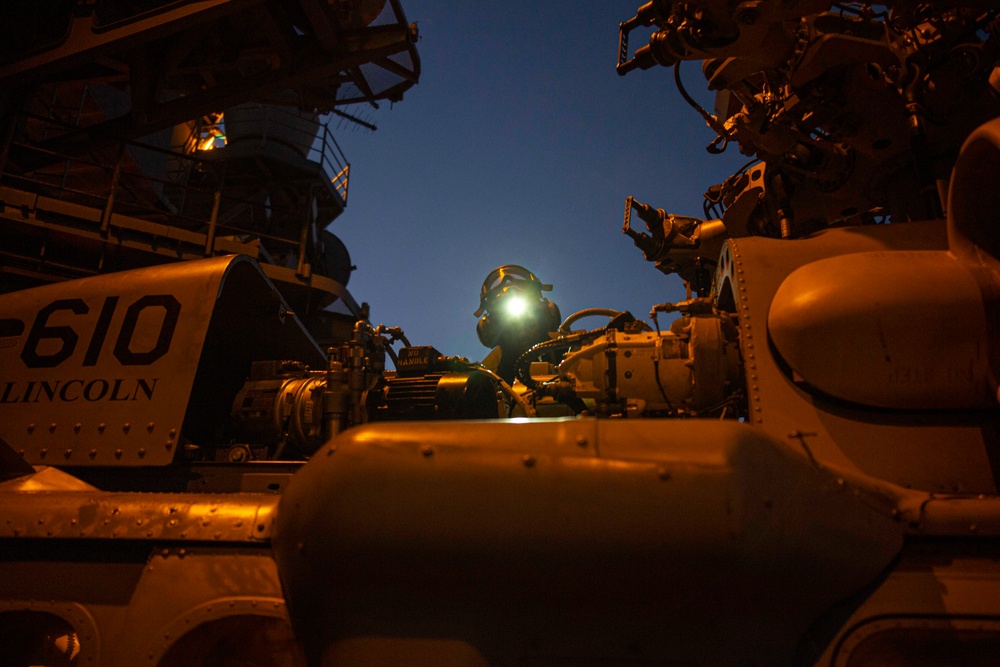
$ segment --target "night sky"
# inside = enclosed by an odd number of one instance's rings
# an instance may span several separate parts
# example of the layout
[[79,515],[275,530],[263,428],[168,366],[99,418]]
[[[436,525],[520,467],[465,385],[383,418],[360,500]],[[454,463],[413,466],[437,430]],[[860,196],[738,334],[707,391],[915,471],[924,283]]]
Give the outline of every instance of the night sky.
[[[685,298],[681,279],[660,274],[621,231],[624,198],[628,195],[672,213],[702,216],[702,193],[748,160],[732,147],[724,156],[710,156],[704,148],[715,136],[675,89],[671,70],[660,67],[619,77],[615,71],[618,24],[634,15],[638,0],[618,0],[596,3],[527,0],[499,3],[402,0],[407,19],[418,24],[422,77],[400,103],[363,113],[379,126],[375,133],[344,126],[336,136],[352,165],[348,208],[329,228],[345,242],[357,267],[347,287],[357,300],[371,303],[371,323],[402,327],[413,345],[433,345],[443,353],[479,361],[489,352],[478,340],[475,329],[480,286],[491,269],[506,263],[521,264],[555,287],[547,296],[559,305],[563,317],[586,307],[616,308],[646,320],[652,304]],[[706,105],[712,103],[698,62],[681,65],[686,88]],[[635,31],[632,49],[648,41],[648,32]],[[580,321],[579,327],[596,328],[607,320],[593,318]]]

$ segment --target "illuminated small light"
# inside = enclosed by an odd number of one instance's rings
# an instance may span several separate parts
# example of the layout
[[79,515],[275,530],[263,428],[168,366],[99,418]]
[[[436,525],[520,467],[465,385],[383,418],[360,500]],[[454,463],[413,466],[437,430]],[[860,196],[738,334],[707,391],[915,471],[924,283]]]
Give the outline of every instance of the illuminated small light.
[[508,314],[514,317],[519,317],[525,314],[528,308],[528,304],[524,298],[517,296],[511,296],[506,299],[505,307]]
[[198,150],[205,151],[211,150],[217,147],[226,146],[226,137],[223,133],[216,130],[212,130],[209,135],[201,140],[198,145]]

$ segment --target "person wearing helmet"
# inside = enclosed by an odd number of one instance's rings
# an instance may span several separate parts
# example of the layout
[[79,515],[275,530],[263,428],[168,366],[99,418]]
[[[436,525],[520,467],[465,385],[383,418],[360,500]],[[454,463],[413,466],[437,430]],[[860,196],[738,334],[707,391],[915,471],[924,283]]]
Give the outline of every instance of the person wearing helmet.
[[518,265],[503,265],[493,270],[486,278],[481,288],[480,305],[474,315],[478,318],[477,333],[481,342],[487,347],[494,348],[482,365],[493,370],[509,384],[514,382],[517,361],[530,347],[549,339],[549,332],[557,329],[561,320],[558,306],[541,295],[542,291],[551,291],[552,286],[541,282],[532,272]]

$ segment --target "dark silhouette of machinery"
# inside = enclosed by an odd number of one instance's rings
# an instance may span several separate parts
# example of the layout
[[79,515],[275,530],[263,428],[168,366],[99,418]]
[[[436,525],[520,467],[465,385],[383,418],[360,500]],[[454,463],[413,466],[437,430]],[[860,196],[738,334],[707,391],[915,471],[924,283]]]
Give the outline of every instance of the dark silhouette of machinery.
[[[1000,330],[997,166],[1000,162],[1000,79],[997,10],[988,3],[673,2],[652,0],[621,25],[618,71],[673,66],[679,89],[716,134],[709,152],[738,148],[754,160],[706,194],[705,219],[674,215],[628,197],[623,230],[662,273],[681,275],[694,299],[652,307],[653,328],[622,317],[595,331],[562,331],[539,347],[560,357],[557,363],[526,357],[518,369],[530,402],[557,400],[592,418],[495,423],[372,425],[348,431],[324,445],[288,486],[274,544],[291,614],[309,655],[335,665],[365,665],[387,654],[402,662],[460,665],[575,664],[822,665],[987,664],[1000,658],[1000,590],[997,586]],[[718,102],[713,114],[696,104],[681,84],[680,63],[698,59]],[[628,38],[645,28],[649,43],[631,52]],[[666,312],[681,316],[662,332],[656,320]]]
[[407,24],[398,1],[317,2],[313,0],[213,0],[209,2],[96,0],[47,0],[41,3],[17,2],[5,10],[3,55],[0,59],[0,127],[5,141],[0,156],[0,228],[6,241],[0,269],[0,288],[4,291],[66,279],[221,254],[245,254],[256,258],[297,314],[326,340],[331,322],[324,308],[339,299],[356,320],[363,313],[346,288],[352,267],[346,247],[326,228],[347,205],[350,166],[329,127],[329,119],[353,118],[348,105],[398,101],[419,76],[415,26]]
[[[352,86],[374,97],[361,57],[402,78],[390,97],[412,82],[396,56],[415,55],[398,3],[228,2],[197,3],[46,3],[64,11],[65,25],[30,20],[0,48],[5,125],[2,224],[13,235],[3,254],[7,283],[50,283],[0,295],[0,653],[21,665],[249,664],[264,665],[780,665],[993,664],[1000,661],[1000,234],[1000,50],[998,9],[984,2],[862,4],[796,0],[648,2],[620,26],[618,72],[673,66],[679,90],[715,133],[709,152],[738,148],[754,160],[705,194],[705,219],[675,215],[628,197],[622,229],[661,273],[680,275],[691,298],[652,306],[649,325],[626,312],[587,308],[562,321],[533,273],[502,266],[484,284],[479,315],[484,343],[504,343],[497,315],[518,291],[528,294],[547,322],[516,345],[517,390],[493,371],[409,342],[401,329],[360,320],[320,348],[296,314],[315,297],[316,225],[339,205],[292,137],[323,105],[307,102]],[[173,218],[183,189],[141,189],[121,140],[178,125],[181,107],[201,130],[197,160],[186,177],[209,184],[190,200],[210,217],[189,230]],[[69,124],[31,109],[55,81],[95,70],[129,92],[129,111]],[[718,101],[712,114],[687,95],[679,73],[684,60],[698,60]],[[252,235],[221,233],[226,211],[261,223]],[[140,24],[162,49],[140,57],[130,47]],[[83,199],[90,177],[112,186],[96,208]],[[192,44],[179,29],[202,20],[213,37]],[[139,191],[156,193],[157,218],[139,215]],[[278,212],[282,201],[304,206],[299,228]],[[229,210],[220,185],[231,178],[243,195]],[[606,316],[607,325],[584,331],[572,326],[589,314]],[[297,119],[272,135],[272,107]],[[281,260],[277,249],[295,227],[300,244]],[[255,92],[237,100],[223,73]],[[646,29],[650,42],[631,52],[629,38]],[[105,151],[122,159],[73,167]],[[387,24],[371,20],[378,8],[396,18]],[[213,256],[259,243],[259,252]],[[170,152],[163,169],[189,155]]]
[[[415,26],[406,22],[399,0],[43,0],[5,4],[0,30],[0,288],[0,491],[4,528],[0,538],[0,664],[16,666],[293,665],[305,663],[291,630],[269,541],[274,511],[288,479],[320,437],[308,409],[309,381],[296,384],[305,367],[326,369],[327,357],[307,331],[337,349],[353,340],[354,324],[368,315],[345,288],[353,268],[346,247],[326,228],[347,206],[350,165],[332,134],[331,118],[366,124],[354,108],[399,101],[420,75]],[[302,390],[288,398],[277,388]]]

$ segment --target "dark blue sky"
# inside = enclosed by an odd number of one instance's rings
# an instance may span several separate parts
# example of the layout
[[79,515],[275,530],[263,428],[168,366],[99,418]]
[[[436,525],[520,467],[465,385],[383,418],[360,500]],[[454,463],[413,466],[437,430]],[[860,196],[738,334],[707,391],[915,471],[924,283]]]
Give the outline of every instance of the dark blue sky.
[[[494,266],[509,263],[524,265],[555,288],[547,296],[558,304],[564,317],[587,306],[626,309],[644,320],[652,304],[684,298],[680,278],[662,276],[621,233],[623,203],[627,194],[672,213],[701,216],[702,193],[747,161],[733,148],[723,157],[710,156],[703,148],[715,137],[674,88],[671,70],[661,67],[620,77],[615,72],[618,23],[634,15],[638,0],[581,3],[522,0],[494,3],[402,0],[407,19],[419,25],[422,74],[419,84],[391,109],[387,103],[371,115],[380,128],[373,133],[344,128],[337,137],[352,165],[348,210],[329,228],[346,243],[356,268],[348,287],[357,300],[371,303],[371,322],[402,327],[414,345],[435,345],[442,353],[480,360],[489,352],[477,340],[475,312],[481,283]],[[681,67],[687,89],[708,104],[699,62]],[[580,322],[589,329],[604,323],[597,318]],[[644,43],[648,34],[633,35],[634,46]]]

